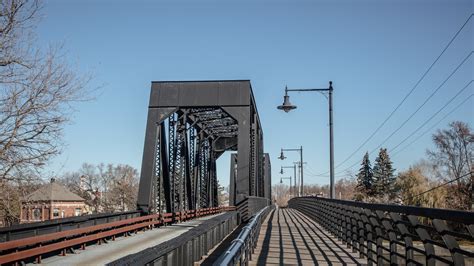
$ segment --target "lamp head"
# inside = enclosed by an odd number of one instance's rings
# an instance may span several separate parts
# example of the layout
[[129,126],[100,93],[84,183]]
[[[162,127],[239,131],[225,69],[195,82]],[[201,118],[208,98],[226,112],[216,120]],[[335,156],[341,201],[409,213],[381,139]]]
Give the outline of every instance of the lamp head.
[[280,171],[280,174],[284,174],[283,166]]
[[287,91],[287,87],[285,87],[285,92],[283,104],[277,107],[277,109],[282,110],[286,112],[288,112],[292,110],[297,108],[297,106],[291,104],[289,98]]
[[280,183],[283,183],[282,178],[280,179]]
[[279,156],[278,159],[283,160],[287,158],[284,156],[283,150],[281,150],[280,158]]

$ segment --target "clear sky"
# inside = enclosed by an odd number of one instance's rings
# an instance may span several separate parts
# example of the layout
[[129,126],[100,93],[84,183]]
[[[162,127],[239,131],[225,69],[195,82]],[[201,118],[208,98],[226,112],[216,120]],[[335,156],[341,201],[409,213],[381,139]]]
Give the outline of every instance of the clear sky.
[[[103,86],[97,100],[77,105],[72,124],[66,127],[64,139],[68,147],[46,168],[49,175],[76,170],[84,163],[125,163],[140,169],[143,147],[150,82],[156,80],[179,80],[250,79],[252,84],[264,132],[265,150],[271,154],[273,182],[279,182],[279,169],[283,162],[277,159],[281,148],[295,148],[303,145],[306,164],[305,182],[327,184],[329,178],[312,175],[328,171],[328,107],[326,99],[317,93],[291,93],[291,102],[299,107],[288,114],[275,109],[282,103],[284,85],[290,88],[327,87],[329,79],[334,82],[335,161],[337,165],[355,150],[390,113],[414,85],[473,11],[472,0],[358,1],[107,1],[56,1],[48,0],[42,10],[44,16],[38,28],[38,37],[40,44],[63,43],[69,59],[80,73],[93,72],[95,77],[90,86]],[[379,132],[353,157],[335,170],[339,173],[363,158],[363,154],[374,149],[408,117],[441,83],[473,49],[473,18],[414,92]],[[382,146],[391,149],[431,116],[474,77],[472,55],[465,63],[407,124]],[[395,168],[402,171],[426,155],[426,149],[432,148],[431,135],[434,129],[391,159]],[[446,127],[451,120],[462,120],[474,127],[473,96],[436,127]],[[473,83],[414,137],[423,132],[474,92]],[[222,184],[228,185],[229,156],[225,155],[218,161],[218,175]],[[287,166],[297,159],[297,153],[288,153]],[[376,152],[369,159],[375,160]]]

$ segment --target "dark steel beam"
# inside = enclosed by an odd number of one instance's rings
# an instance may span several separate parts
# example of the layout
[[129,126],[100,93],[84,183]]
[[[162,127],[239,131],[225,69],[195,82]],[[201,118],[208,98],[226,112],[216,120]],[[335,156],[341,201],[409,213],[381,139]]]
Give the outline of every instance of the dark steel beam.
[[[216,161],[226,150],[236,150],[237,154],[233,163],[236,167],[231,179],[231,204],[235,206],[250,196],[266,197],[266,185],[271,183],[265,176],[267,170],[264,162],[263,133],[249,80],[238,81],[153,82],[151,92],[138,201],[139,209],[148,213],[154,211],[163,212],[162,203],[166,206],[166,211],[173,212],[216,206],[218,205],[218,186],[216,168]],[[157,132],[158,124],[162,125]]]
[[175,108],[151,108],[148,110],[148,114],[145,138],[144,149],[139,187],[139,191],[137,201],[137,206],[139,210],[149,213],[152,205],[152,191],[154,175],[155,151],[157,136],[158,125],[172,113],[177,109]]
[[223,107],[224,111],[230,114],[233,118],[237,120],[239,124],[238,134],[238,138],[237,151],[238,149],[237,158],[238,165],[237,172],[237,176],[235,182],[235,200],[236,198],[235,204],[237,204],[245,199],[246,197],[251,196],[250,181],[250,161],[250,117],[251,115],[250,110],[250,106],[245,107]]
[[[167,152],[166,129],[165,128],[164,122],[162,122],[160,127],[161,137],[161,141],[162,145],[160,146],[161,150],[161,163],[162,171],[163,189],[164,199],[166,208],[166,212],[170,212],[172,208],[172,203],[170,191],[171,191],[170,174],[169,164],[169,160]],[[139,194],[140,196],[140,192],[139,190]]]

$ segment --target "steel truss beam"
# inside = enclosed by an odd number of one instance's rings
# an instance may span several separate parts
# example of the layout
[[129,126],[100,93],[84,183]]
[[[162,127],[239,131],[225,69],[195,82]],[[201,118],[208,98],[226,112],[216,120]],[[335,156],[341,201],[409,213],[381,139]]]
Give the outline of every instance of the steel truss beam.
[[233,164],[237,166],[231,177],[230,205],[237,205],[249,196],[266,197],[271,198],[265,186],[271,184],[268,175],[265,179],[263,144],[263,135],[249,80],[237,81],[160,82],[152,83],[138,198],[137,208],[146,213],[177,212],[218,206],[218,186],[216,168],[216,160],[226,150],[238,151]]

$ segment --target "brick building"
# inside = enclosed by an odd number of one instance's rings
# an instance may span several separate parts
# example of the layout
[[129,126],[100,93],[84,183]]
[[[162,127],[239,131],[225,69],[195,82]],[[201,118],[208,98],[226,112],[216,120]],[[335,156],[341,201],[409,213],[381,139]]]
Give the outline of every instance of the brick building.
[[23,198],[21,201],[21,216],[20,223],[24,223],[37,222],[60,218],[79,216],[86,212],[86,207],[85,200],[79,196],[73,193],[66,188],[59,184],[52,178],[50,183],[45,185],[39,189]]

